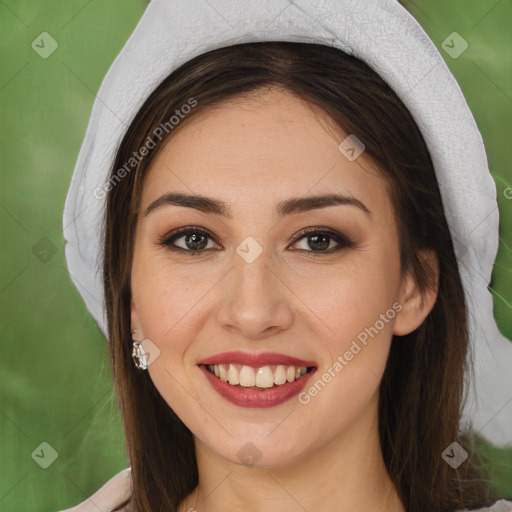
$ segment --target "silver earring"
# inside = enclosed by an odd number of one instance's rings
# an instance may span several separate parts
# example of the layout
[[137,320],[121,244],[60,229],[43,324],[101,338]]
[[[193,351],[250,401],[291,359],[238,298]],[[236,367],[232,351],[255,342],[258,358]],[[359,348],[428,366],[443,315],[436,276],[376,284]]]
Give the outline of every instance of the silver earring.
[[[132,357],[137,368],[144,370],[146,370],[148,366],[147,363],[147,359],[141,341],[135,340],[134,339],[133,344]],[[139,330],[131,330],[132,334],[142,331]]]

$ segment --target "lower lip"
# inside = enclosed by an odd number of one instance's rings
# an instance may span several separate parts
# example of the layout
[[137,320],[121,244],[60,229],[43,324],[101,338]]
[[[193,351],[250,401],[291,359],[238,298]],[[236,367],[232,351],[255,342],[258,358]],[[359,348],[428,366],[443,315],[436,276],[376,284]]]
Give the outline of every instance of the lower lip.
[[279,386],[263,390],[239,387],[231,385],[223,381],[208,371],[204,365],[199,365],[214,390],[225,399],[237,406],[249,408],[268,408],[276,406],[285,402],[299,394],[316,370],[316,367],[299,379]]

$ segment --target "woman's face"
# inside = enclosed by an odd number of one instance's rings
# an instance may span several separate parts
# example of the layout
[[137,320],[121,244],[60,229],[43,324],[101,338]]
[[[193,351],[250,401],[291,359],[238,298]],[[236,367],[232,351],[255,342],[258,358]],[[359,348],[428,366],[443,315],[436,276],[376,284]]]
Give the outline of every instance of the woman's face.
[[[273,88],[264,94],[226,103],[198,115],[176,133],[156,157],[144,184],[137,230],[132,271],[132,329],[140,329],[155,357],[147,371],[162,397],[189,428],[203,448],[234,463],[273,466],[289,464],[318,451],[354,444],[360,434],[377,428],[378,387],[384,370],[393,332],[403,335],[407,322],[401,302],[410,286],[401,278],[398,234],[386,186],[365,153],[338,148],[347,135],[335,128],[327,114],[288,93]],[[296,376],[302,365],[310,370],[298,380]],[[339,195],[338,201],[319,197]],[[184,196],[209,198],[202,201]],[[174,236],[176,229],[188,229]]]

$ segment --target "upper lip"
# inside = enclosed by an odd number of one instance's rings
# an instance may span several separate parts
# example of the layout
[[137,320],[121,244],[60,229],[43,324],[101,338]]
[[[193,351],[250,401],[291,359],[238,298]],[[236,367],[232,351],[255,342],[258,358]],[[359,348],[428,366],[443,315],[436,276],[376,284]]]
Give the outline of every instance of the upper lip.
[[308,361],[287,355],[278,353],[267,352],[256,354],[240,351],[230,351],[213,355],[201,360],[198,364],[206,365],[211,364],[215,365],[222,364],[238,364],[255,367],[261,367],[269,365],[284,365],[300,367],[304,366],[309,367],[311,366],[316,367],[317,363],[313,361]]

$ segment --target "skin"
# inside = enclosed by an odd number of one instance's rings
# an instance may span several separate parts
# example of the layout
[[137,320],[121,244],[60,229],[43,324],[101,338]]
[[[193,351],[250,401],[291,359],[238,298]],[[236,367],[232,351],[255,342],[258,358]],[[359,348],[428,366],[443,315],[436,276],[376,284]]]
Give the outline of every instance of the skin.
[[[422,296],[413,278],[400,273],[398,234],[391,203],[381,175],[364,152],[352,162],[337,147],[346,136],[322,110],[282,90],[272,88],[244,99],[230,100],[191,119],[176,132],[154,160],[143,189],[132,267],[132,328],[156,345],[161,352],[147,370],[161,395],[194,434],[200,484],[182,504],[181,509],[213,512],[231,510],[288,512],[297,510],[405,512],[385,468],[378,437],[378,392],[393,334],[404,335],[420,325],[437,299],[434,290]],[[239,408],[217,395],[196,365],[202,359],[223,351],[278,352],[317,362],[320,377],[366,328],[372,326],[396,302],[402,308],[307,405],[295,398],[275,407],[264,409]],[[278,218],[273,211],[276,203],[290,197],[309,196],[327,193],[342,193],[358,199],[371,211],[371,216],[353,205],[335,205]],[[166,192],[193,193],[224,200],[232,210],[232,219],[176,205],[165,205],[144,216],[144,210]],[[158,244],[159,239],[177,228],[196,225],[212,233],[202,254],[178,253]],[[304,236],[295,238],[299,230],[319,226],[341,233],[355,244],[324,255]],[[238,245],[250,235],[264,250],[254,262],[248,263],[235,252]],[[249,442],[257,448],[260,458],[254,466],[244,466],[236,453]],[[183,233],[174,245],[187,247]],[[329,248],[339,246],[331,237]]]

